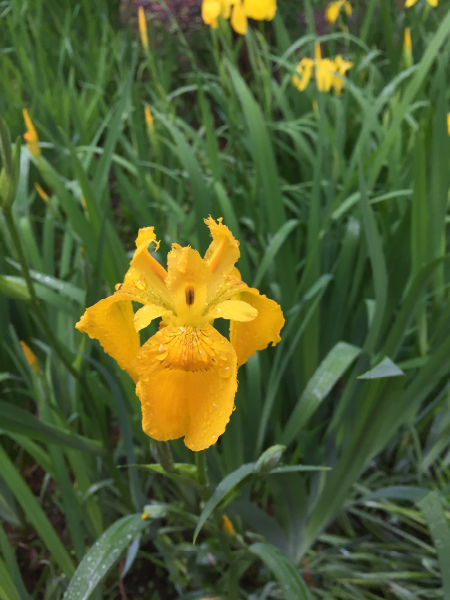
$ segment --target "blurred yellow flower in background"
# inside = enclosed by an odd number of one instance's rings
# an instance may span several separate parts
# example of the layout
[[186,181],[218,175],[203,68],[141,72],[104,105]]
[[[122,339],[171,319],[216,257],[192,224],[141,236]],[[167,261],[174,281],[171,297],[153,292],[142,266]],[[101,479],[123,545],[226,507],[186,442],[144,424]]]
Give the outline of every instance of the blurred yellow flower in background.
[[320,46],[317,42],[315,46],[315,56],[314,60],[307,57],[303,58],[298,64],[296,68],[296,74],[293,75],[292,80],[293,85],[300,91],[304,91],[311,79],[314,67],[316,83],[319,91],[324,92],[329,92],[332,87],[339,96],[344,86],[344,77],[346,73],[353,65],[353,63],[345,59],[340,54],[333,59],[322,58]]
[[298,64],[296,68],[297,74],[292,77],[292,83],[299,91],[303,91],[307,86],[311,78],[314,65],[314,60],[307,57],[304,57]]
[[335,23],[337,19],[342,8],[344,8],[345,12],[347,16],[351,16],[352,12],[352,8],[350,4],[347,0],[337,0],[332,2],[328,5],[326,10],[325,15],[326,20],[331,23]]
[[450,135],[450,113],[448,113],[447,116],[447,123],[448,131],[448,135]]
[[28,148],[32,155],[37,159],[41,156],[41,151],[39,145],[39,140],[37,132],[34,126],[28,113],[27,109],[23,109],[23,115],[25,123],[27,128],[27,132],[23,136],[27,143]]
[[[99,341],[103,347],[136,382],[136,393],[141,401],[144,431],[152,438],[162,441],[184,437],[186,446],[197,452],[214,444],[225,429],[234,407],[234,399],[237,388],[237,369],[259,350],[279,342],[284,319],[280,306],[243,282],[235,265],[240,255],[238,242],[227,227],[209,217],[205,220],[213,239],[204,257],[192,248],[173,244],[167,258],[167,270],[149,253],[148,246],[155,243],[155,252],[159,246],[152,226],[140,229],[136,242],[136,249],[123,283],[116,286],[116,292],[86,310],[76,327]],[[139,332],[161,316],[160,330],[141,346]],[[219,318],[230,320],[230,339],[225,338],[213,326],[214,320]],[[144,305],[135,314],[132,302]]]
[[[419,1],[417,0],[406,0],[405,3],[405,7],[408,8],[413,6]],[[438,5],[438,0],[427,0],[428,4],[433,7],[437,7]]]
[[39,373],[39,367],[36,355],[34,353],[30,348],[24,341],[20,340],[20,344],[22,348],[22,350],[29,365],[34,373],[37,374]]
[[223,515],[222,520],[222,528],[225,533],[231,537],[235,536],[235,532],[234,527],[230,519],[225,515]]
[[213,28],[218,28],[218,20],[219,16],[230,20],[231,25],[236,32],[242,35],[246,34],[247,30],[247,22],[248,18],[259,20],[271,20],[275,16],[277,5],[276,0],[203,0],[202,5],[202,20]]

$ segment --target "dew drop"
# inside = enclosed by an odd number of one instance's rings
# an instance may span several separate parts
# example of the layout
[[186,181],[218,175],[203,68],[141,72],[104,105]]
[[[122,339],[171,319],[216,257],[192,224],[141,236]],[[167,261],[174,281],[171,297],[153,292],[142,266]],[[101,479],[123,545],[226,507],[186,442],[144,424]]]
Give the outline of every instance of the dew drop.
[[142,291],[146,289],[146,287],[144,283],[139,280],[138,279],[135,283],[136,287],[140,290]]

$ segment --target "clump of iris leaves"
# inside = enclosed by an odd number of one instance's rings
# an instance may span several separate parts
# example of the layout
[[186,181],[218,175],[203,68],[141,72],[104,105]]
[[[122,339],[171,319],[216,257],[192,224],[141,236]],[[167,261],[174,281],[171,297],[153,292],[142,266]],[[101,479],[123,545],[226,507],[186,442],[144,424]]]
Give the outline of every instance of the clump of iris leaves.
[[[18,183],[11,210],[0,216],[0,520],[0,596],[8,600],[112,598],[360,599],[450,598],[449,433],[450,316],[448,242],[449,138],[446,131],[449,94],[450,13],[444,1],[435,9],[422,0],[406,11],[398,3],[370,0],[332,26],[323,26],[323,2],[283,3],[274,22],[254,24],[245,38],[234,35],[225,22],[213,32],[194,13],[189,27],[167,12],[163,20],[148,14],[149,52],[140,47],[133,2],[50,0],[0,2],[2,154]],[[209,241],[202,219],[221,216],[240,242],[242,278],[282,304],[287,321],[278,347],[252,357],[240,371],[235,411],[220,442],[198,458],[179,441],[156,445],[142,432],[140,409],[131,379],[93,342],[73,328],[85,308],[109,294],[125,274],[138,228],[153,225],[161,235],[161,257],[174,241],[204,251]],[[353,62],[342,95],[319,94],[313,81],[301,94],[290,84],[296,63],[304,56],[313,56],[317,40],[325,57],[340,54]],[[22,108],[27,107],[39,134],[46,170],[38,169],[23,140],[11,160],[7,131],[13,141],[24,133]],[[24,340],[38,357],[39,371],[30,369],[18,340]],[[404,55],[403,28],[411,27],[413,58]],[[145,125],[144,104],[150,107],[155,127]],[[235,534],[222,530],[223,514],[231,520]],[[36,182],[49,198],[37,194]]]

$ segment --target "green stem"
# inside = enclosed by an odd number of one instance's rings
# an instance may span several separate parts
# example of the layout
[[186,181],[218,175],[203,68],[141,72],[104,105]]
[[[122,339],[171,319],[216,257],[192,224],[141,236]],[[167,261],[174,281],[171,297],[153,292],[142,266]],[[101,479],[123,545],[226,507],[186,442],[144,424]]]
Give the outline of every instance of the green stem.
[[195,458],[197,469],[197,475],[198,481],[201,486],[200,494],[203,501],[207,501],[210,496],[209,486],[209,482],[207,474],[207,467],[205,451],[200,451],[195,453]]

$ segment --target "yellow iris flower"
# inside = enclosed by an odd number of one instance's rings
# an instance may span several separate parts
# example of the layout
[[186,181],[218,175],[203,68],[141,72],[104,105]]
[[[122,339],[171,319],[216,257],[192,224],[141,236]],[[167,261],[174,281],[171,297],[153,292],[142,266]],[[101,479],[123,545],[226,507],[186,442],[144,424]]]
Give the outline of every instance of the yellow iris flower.
[[34,126],[28,113],[27,109],[23,109],[23,115],[25,123],[27,128],[27,132],[23,136],[27,143],[28,148],[32,155],[37,159],[41,156],[41,151],[39,145],[39,140],[37,132]]
[[247,31],[247,22],[248,18],[259,20],[272,20],[275,16],[277,5],[276,0],[203,0],[202,5],[202,17],[204,22],[214,28],[218,28],[218,17],[221,15],[224,19],[229,19],[232,26],[235,31],[243,36]]
[[332,60],[328,58],[322,58],[321,54],[320,45],[316,43],[315,48],[315,58],[314,60],[307,57],[303,58],[298,64],[296,68],[296,74],[293,75],[292,80],[293,85],[300,91],[304,91],[310,81],[314,67],[316,83],[319,91],[324,92],[329,92],[332,87],[337,94],[340,95],[344,86],[344,82],[343,78],[348,70],[353,66],[353,63],[344,59],[339,55]]
[[[414,6],[417,2],[419,0],[406,0],[405,3],[405,8],[408,8]],[[435,7],[439,6],[438,5],[438,0],[427,0],[430,6]]]
[[[136,392],[142,404],[143,429],[152,438],[162,441],[184,437],[185,445],[196,452],[211,446],[225,430],[234,406],[234,399],[237,388],[237,369],[257,351],[279,342],[284,319],[280,306],[245,284],[234,266],[240,255],[239,244],[225,225],[210,218],[205,220],[213,239],[203,259],[195,249],[174,244],[167,258],[167,270],[148,252],[148,246],[155,243],[155,251],[159,246],[152,227],[140,229],[136,242],[136,250],[122,284],[117,286],[114,294],[87,309],[75,327],[99,341],[103,347],[136,382]],[[161,320],[159,331],[140,347],[139,331],[160,316]],[[230,340],[222,336],[212,325],[216,318],[230,319]],[[134,315],[132,301],[143,305]]]
[[352,12],[352,8],[350,4],[347,0],[337,0],[330,3],[327,7],[325,13],[325,17],[327,21],[331,23],[335,23],[337,19],[342,8],[346,11],[347,16],[351,16]]

